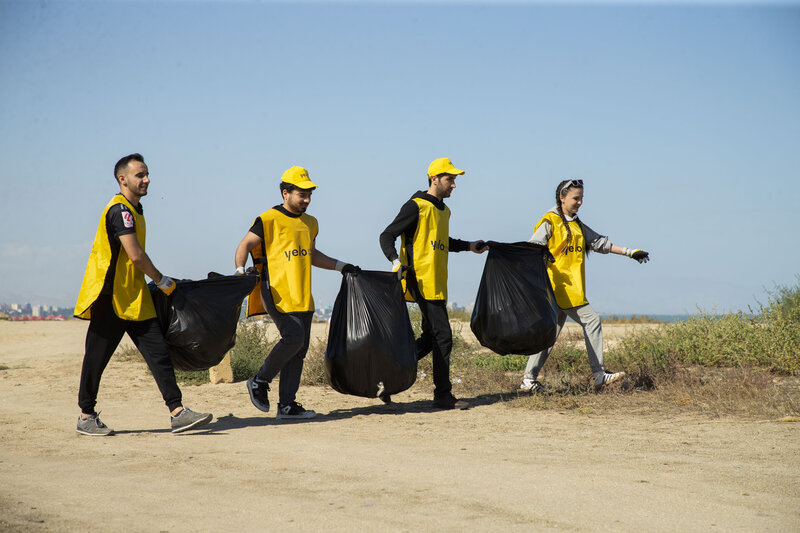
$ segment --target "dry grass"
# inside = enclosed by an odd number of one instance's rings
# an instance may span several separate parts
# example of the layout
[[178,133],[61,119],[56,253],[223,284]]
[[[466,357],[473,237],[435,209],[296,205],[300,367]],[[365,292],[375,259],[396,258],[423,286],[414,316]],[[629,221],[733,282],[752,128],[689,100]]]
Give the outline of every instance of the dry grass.
[[140,362],[144,363],[144,358],[135,346],[125,344],[117,348],[112,357],[117,360],[123,362]]
[[325,355],[327,339],[311,338],[309,345],[309,349],[306,355],[301,380],[301,385],[310,386],[327,384],[324,355]]
[[549,374],[541,380],[549,389],[546,395],[534,395],[519,393],[516,398],[507,403],[511,407],[544,410],[576,410],[587,414],[602,412],[656,414],[666,418],[688,413],[704,415],[715,418],[732,417],[752,420],[775,419],[800,416],[800,378],[784,376],[779,377],[760,369],[712,369],[700,367],[689,367],[676,374],[675,379],[655,388],[648,390],[634,388],[630,380],[625,380],[595,394],[590,381]]

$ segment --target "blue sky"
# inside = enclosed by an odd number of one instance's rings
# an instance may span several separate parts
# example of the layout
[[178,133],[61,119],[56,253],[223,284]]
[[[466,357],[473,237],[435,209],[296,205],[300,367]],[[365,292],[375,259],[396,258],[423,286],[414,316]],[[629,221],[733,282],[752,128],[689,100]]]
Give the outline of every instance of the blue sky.
[[[0,1],[0,301],[74,305],[101,209],[117,189],[112,174],[114,161],[132,151],[144,154],[153,180],[144,203],[148,224],[148,252],[158,268],[173,277],[198,279],[209,271],[232,272],[235,247],[258,214],[279,202],[279,177],[290,165],[306,166],[317,185],[309,212],[320,220],[319,250],[371,270],[388,268],[377,237],[415,190],[426,188],[425,170],[432,158],[447,156],[466,171],[451,199],[451,235],[462,239],[527,240],[540,216],[554,204],[554,188],[563,177],[581,177],[587,182],[581,220],[619,245],[650,250],[653,260],[644,266],[621,256],[591,256],[587,266],[588,299],[600,313],[676,314],[744,309],[766,299],[765,289],[798,283],[800,256],[795,229],[800,223],[800,3],[527,3],[360,3]],[[485,256],[463,253],[450,255],[450,300],[468,305],[476,294]],[[318,305],[332,304],[340,282],[338,273],[314,270],[314,292]]]

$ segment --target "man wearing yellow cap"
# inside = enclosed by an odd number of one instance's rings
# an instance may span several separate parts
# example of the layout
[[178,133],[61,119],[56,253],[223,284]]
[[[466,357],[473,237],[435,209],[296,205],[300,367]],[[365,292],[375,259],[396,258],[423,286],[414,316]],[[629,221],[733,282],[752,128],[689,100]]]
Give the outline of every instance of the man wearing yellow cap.
[[283,174],[280,185],[283,203],[275,206],[258,216],[249,231],[239,244],[235,254],[236,272],[242,274],[249,253],[262,278],[248,298],[247,316],[269,313],[282,337],[272,350],[257,373],[246,382],[253,406],[264,412],[269,412],[268,390],[270,382],[280,373],[277,418],[306,419],[316,416],[315,411],[304,409],[296,400],[305,356],[308,348],[313,314],[315,308],[311,290],[311,266],[347,273],[358,273],[359,267],[328,257],[314,247],[319,228],[317,220],[306,213],[313,190],[318,186],[310,180],[307,170],[295,165]]
[[[448,253],[470,250],[476,253],[483,253],[487,249],[483,241],[468,242],[449,237],[449,223],[450,211],[442,199],[450,197],[457,177],[465,172],[454,167],[449,158],[434,159],[428,169],[429,190],[416,192],[401,208],[399,213],[380,236],[380,243],[383,253],[393,264],[393,270],[402,272],[407,269],[404,286],[407,300],[417,302],[422,315],[422,335],[416,342],[417,359],[421,359],[433,350],[434,406],[444,409],[464,409],[468,407],[468,403],[453,396],[449,372],[449,359],[452,346],[452,335],[447,312],[447,273]],[[401,239],[401,252],[397,253],[395,242],[398,235]],[[392,400],[387,396],[381,396],[384,403]]]

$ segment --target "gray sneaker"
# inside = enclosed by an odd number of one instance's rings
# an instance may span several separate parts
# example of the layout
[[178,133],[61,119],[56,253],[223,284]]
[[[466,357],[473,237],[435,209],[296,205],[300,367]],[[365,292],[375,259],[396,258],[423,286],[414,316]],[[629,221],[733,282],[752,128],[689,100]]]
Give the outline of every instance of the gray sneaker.
[[105,425],[99,418],[98,412],[90,415],[84,420],[79,414],[76,431],[80,434],[90,436],[109,436],[114,434],[113,430]]
[[179,433],[202,426],[212,421],[213,415],[209,413],[197,413],[185,407],[177,416],[171,416],[171,425],[173,433]]

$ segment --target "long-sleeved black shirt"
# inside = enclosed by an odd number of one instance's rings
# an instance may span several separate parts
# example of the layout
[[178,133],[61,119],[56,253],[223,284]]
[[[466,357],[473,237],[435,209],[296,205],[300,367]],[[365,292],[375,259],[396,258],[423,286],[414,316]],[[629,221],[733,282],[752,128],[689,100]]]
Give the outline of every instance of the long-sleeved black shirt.
[[[419,208],[412,198],[420,198],[429,201],[439,210],[444,210],[445,206],[443,201],[423,191],[417,191],[401,208],[399,213],[381,234],[379,238],[381,249],[389,261],[393,261],[399,257],[395,244],[397,237],[401,235],[405,235],[407,243],[411,244],[418,224]],[[469,249],[469,242],[449,237],[448,251],[453,252],[461,252]]]

